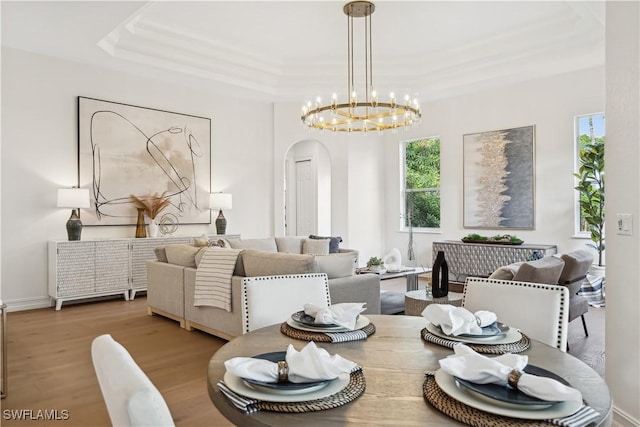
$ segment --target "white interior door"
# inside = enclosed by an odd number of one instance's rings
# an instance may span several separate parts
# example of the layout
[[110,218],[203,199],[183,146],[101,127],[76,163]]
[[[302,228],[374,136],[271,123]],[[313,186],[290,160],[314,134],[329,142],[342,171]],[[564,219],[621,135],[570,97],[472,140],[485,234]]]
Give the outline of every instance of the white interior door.
[[311,234],[315,234],[317,229],[317,194],[313,162],[310,160],[304,160],[296,161],[295,169],[296,179],[296,199],[295,203],[296,209],[296,235],[301,236],[307,236]]

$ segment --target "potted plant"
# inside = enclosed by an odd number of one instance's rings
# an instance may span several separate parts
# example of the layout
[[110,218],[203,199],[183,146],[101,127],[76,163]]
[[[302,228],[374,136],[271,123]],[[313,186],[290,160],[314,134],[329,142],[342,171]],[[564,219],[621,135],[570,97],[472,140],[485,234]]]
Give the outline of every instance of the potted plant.
[[138,197],[134,195],[130,195],[135,207],[140,211],[147,215],[150,219],[149,230],[149,237],[156,237],[158,233],[158,226],[156,218],[159,213],[171,203],[169,198],[164,191],[160,196],[157,192],[150,196]]
[[372,257],[368,260],[367,264],[367,268],[371,271],[377,272],[381,272],[383,269],[384,262],[382,258],[378,257]]
[[604,141],[592,139],[579,150],[579,166],[578,173],[573,174],[578,180],[576,188],[580,194],[580,200],[579,202],[582,220],[585,222],[592,242],[588,245],[594,248],[598,254],[597,267],[604,268],[603,258],[603,253],[605,249],[604,239],[605,209],[605,189],[604,168],[605,164],[604,153]]

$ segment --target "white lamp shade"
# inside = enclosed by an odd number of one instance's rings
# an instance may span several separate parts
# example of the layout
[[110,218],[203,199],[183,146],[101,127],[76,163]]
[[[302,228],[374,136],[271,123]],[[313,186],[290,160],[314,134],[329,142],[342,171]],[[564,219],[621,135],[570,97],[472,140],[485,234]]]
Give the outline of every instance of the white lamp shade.
[[228,193],[210,193],[209,205],[210,209],[232,209],[232,195]]
[[71,188],[69,189],[58,189],[57,200],[57,207],[62,208],[70,208],[74,209],[79,208],[90,208],[90,198],[89,189],[83,188]]

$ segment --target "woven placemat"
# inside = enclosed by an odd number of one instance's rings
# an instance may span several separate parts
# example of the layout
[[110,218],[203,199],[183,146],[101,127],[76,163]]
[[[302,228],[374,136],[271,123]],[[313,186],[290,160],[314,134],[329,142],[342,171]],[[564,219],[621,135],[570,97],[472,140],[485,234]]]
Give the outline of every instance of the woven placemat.
[[[519,341],[507,344],[480,344],[464,343],[478,353],[491,354],[519,353],[527,350],[530,346],[530,340],[526,335],[521,333],[522,337]],[[426,341],[434,343],[444,347],[453,348],[453,346],[460,343],[460,341],[451,340],[440,337],[428,331],[427,327],[421,330],[421,337]]]
[[444,392],[437,384],[434,376],[427,374],[423,387],[423,393],[425,400],[441,412],[456,420],[468,425],[476,427],[498,427],[539,426],[548,427],[552,423],[539,420],[530,420],[520,419],[492,414],[476,409],[456,400]]
[[[281,324],[280,330],[283,334],[296,339],[308,341],[323,342],[332,342],[332,339],[326,334],[322,332],[317,332],[305,331],[294,328],[285,322]],[[374,323],[369,323],[368,325],[360,329],[361,330],[366,333],[367,337],[375,333],[376,329]]]
[[278,412],[293,412],[298,413],[319,411],[339,407],[356,399],[364,393],[366,387],[366,383],[362,369],[358,369],[350,374],[350,380],[347,386],[340,391],[330,396],[323,398],[314,400],[299,402],[272,402],[260,401],[254,404],[257,409]]

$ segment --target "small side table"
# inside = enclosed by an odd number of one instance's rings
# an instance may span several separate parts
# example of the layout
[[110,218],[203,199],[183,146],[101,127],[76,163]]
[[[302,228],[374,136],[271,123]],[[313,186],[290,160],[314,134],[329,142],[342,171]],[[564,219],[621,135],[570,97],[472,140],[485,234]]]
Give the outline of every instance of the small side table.
[[446,297],[438,298],[433,298],[430,293],[428,297],[425,290],[413,290],[405,293],[405,315],[416,316],[420,316],[422,312],[428,305],[433,303],[442,304],[450,304],[456,306],[461,306],[463,293],[449,292]]

